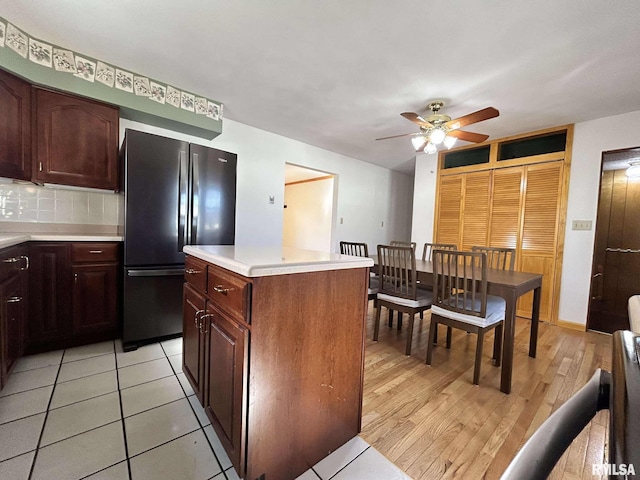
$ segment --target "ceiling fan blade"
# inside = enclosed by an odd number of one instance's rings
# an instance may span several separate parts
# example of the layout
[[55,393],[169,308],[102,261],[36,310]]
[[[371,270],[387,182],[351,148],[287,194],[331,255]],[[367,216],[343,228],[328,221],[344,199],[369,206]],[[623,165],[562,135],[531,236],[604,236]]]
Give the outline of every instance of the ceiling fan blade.
[[488,107],[483,109],[461,117],[449,121],[445,123],[446,127],[453,130],[475,123],[479,122],[499,116],[499,111],[492,107]]
[[403,134],[390,136],[375,139],[376,141],[379,140],[383,140],[396,138],[414,135],[416,135],[416,133],[414,132],[412,133]]
[[417,114],[413,112],[403,112],[405,113],[401,113],[401,116],[420,126],[428,128],[433,128],[434,125],[426,121],[424,118]]
[[447,133],[448,137],[449,136],[457,138],[464,141],[472,142],[477,143],[481,143],[485,141],[489,138],[489,135],[475,133],[458,130],[452,130]]

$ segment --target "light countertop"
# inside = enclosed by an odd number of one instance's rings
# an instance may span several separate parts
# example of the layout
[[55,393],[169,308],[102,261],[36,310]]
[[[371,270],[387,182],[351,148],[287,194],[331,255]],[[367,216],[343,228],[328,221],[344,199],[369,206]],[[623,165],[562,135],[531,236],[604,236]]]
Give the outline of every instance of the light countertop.
[[373,260],[369,258],[306,250],[289,247],[255,247],[199,245],[201,246],[184,246],[184,252],[231,271],[247,277],[256,277],[342,269],[373,267]]
[[122,241],[124,237],[120,236],[98,235],[81,235],[75,234],[71,235],[67,234],[49,234],[9,233],[2,233],[0,236],[0,248],[3,248],[29,241],[53,241],[76,242],[86,241],[97,242],[101,242]]

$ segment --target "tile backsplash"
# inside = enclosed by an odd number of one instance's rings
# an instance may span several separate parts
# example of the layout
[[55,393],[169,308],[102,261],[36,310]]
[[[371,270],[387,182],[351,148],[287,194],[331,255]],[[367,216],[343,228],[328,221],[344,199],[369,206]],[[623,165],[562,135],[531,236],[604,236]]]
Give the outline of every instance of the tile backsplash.
[[46,223],[106,225],[118,226],[123,224],[123,213],[124,197],[116,193],[73,190],[45,187],[29,184],[0,184],[0,222]]

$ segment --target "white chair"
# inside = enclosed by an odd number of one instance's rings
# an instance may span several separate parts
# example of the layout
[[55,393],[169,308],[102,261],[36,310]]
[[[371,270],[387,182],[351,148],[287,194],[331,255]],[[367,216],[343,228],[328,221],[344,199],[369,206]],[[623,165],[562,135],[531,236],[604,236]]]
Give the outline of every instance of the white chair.
[[[433,250],[433,269],[434,283],[433,300],[426,364],[431,364],[437,325],[441,323],[454,328],[477,334],[477,342],[473,384],[479,384],[484,334],[495,328],[494,347],[494,365],[500,365],[502,344],[502,329],[505,316],[506,303],[503,298],[487,294],[487,253],[438,250]],[[451,336],[447,334],[447,348],[451,348]]]
[[634,295],[629,298],[628,303],[628,309],[630,328],[634,333],[640,333],[640,295]]

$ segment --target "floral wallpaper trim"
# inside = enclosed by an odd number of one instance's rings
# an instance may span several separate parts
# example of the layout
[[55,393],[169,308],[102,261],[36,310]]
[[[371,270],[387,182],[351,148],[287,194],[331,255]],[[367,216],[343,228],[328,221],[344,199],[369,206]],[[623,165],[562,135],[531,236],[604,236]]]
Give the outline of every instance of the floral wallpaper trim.
[[152,101],[178,109],[182,109],[217,121],[221,120],[223,116],[223,104],[211,100],[176,88],[116,67],[98,60],[94,61],[71,50],[59,48],[27,34],[5,19],[0,16],[0,48],[9,49],[26,61],[30,61],[43,67],[74,76],[88,82],[99,82],[107,87],[117,89],[139,97],[145,97]]

